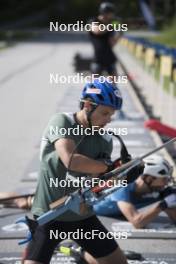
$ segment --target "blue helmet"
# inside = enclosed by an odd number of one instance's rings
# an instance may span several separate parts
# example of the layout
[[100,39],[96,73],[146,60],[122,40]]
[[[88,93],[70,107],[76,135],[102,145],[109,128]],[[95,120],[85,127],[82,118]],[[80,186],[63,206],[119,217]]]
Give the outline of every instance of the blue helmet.
[[89,98],[93,101],[95,105],[102,105],[109,106],[115,109],[116,110],[120,110],[122,107],[122,102],[123,102],[121,94],[119,89],[115,86],[106,80],[104,82],[100,82],[99,79],[95,79],[92,83],[87,83],[84,88],[82,92],[81,102],[82,101],[84,101],[84,99]]

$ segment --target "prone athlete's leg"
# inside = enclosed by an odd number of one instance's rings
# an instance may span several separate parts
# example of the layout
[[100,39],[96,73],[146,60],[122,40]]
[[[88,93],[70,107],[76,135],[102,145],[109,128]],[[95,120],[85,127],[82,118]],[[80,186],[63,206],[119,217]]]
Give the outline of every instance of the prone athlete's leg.
[[96,261],[97,259],[98,264],[128,264],[125,256],[119,247],[115,250],[115,251],[110,254],[106,256],[101,258],[97,258]]
[[[85,252],[84,257],[87,262],[87,263],[91,264],[127,264],[127,262],[126,258],[120,248],[117,248],[116,250],[109,255],[108,255],[104,257],[95,259],[94,257],[87,252]],[[117,262],[118,259],[118,263]]]
[[24,264],[43,264],[43,263],[35,261],[29,260],[23,260],[25,261],[21,263]]

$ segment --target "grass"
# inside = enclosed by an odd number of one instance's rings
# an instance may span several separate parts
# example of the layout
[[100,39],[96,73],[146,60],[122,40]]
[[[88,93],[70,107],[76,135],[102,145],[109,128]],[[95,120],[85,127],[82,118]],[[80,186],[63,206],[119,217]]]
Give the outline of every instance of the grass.
[[36,36],[36,34],[32,32],[28,32],[17,30],[9,30],[5,31],[0,31],[0,40],[10,41],[13,40],[26,40],[28,39]]
[[158,43],[164,44],[170,47],[175,47],[176,49],[176,17],[173,22],[172,21],[171,25],[165,27],[162,31],[160,35],[155,37],[150,38],[150,40]]

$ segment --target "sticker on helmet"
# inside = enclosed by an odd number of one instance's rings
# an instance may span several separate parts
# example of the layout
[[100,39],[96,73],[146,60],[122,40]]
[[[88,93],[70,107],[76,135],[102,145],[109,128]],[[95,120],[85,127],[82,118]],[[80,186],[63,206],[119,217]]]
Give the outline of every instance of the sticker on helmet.
[[87,88],[86,93],[89,94],[101,94],[101,90],[96,88]]

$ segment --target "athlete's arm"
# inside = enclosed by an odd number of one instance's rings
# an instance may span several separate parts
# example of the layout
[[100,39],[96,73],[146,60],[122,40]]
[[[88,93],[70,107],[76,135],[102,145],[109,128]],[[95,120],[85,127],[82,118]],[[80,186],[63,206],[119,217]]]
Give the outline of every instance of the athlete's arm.
[[[75,144],[73,140],[71,139],[64,138],[57,140],[55,143],[55,149],[66,168],[70,165],[70,166],[69,169],[73,171],[88,173],[93,174],[97,174],[104,173],[107,169],[108,168],[106,164],[100,161],[97,161],[88,157],[84,155],[82,155],[76,152],[72,155],[72,154],[75,149]],[[72,159],[70,164],[70,159]]]
[[109,41],[111,46],[113,46],[118,42],[122,35],[121,31],[119,34],[116,34],[111,37],[110,37]]
[[106,33],[108,31],[106,30],[100,30],[99,25],[99,23],[97,22],[92,22],[91,27],[91,32],[95,35],[102,35]]
[[144,227],[154,219],[161,211],[161,210],[158,203],[154,205],[150,208],[142,212],[140,212],[135,208],[133,204],[124,201],[120,201],[118,202],[117,203],[119,208],[128,221],[132,223],[135,228],[142,228]]
[[165,212],[171,220],[172,221],[175,223],[176,223],[176,208],[169,208],[165,210]]

